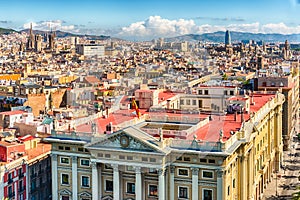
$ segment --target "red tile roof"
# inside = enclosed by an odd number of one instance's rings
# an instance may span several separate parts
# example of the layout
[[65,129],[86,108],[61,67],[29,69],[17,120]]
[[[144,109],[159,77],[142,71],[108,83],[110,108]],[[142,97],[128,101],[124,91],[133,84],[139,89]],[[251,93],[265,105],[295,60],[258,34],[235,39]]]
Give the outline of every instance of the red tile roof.
[[0,112],[0,115],[16,115],[26,113],[25,111],[20,110],[16,110],[14,111],[10,111]]

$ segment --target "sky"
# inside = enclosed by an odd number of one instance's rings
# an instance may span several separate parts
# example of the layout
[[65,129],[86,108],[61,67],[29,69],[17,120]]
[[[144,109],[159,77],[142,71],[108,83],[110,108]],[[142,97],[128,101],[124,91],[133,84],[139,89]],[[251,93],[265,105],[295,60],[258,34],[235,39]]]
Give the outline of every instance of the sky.
[[285,34],[300,33],[300,0],[83,0],[51,0],[47,1],[41,0],[0,0],[0,27],[21,30],[29,27],[32,22],[33,29],[42,30],[48,30],[53,29],[77,33],[86,34],[105,35],[127,39],[151,39],[161,37],[170,37],[187,34],[199,34],[224,30],[258,33],[278,33]]

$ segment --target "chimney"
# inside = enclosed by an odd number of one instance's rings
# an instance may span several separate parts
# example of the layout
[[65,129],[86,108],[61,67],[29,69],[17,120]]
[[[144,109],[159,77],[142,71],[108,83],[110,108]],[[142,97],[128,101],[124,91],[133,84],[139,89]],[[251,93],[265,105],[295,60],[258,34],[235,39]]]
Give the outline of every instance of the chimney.
[[241,122],[244,122],[244,114],[243,107],[241,107]]
[[162,142],[163,142],[163,135],[162,128],[160,128],[158,129],[159,133],[159,138],[160,136],[159,141]]
[[234,121],[237,121],[237,111],[235,111],[234,114]]

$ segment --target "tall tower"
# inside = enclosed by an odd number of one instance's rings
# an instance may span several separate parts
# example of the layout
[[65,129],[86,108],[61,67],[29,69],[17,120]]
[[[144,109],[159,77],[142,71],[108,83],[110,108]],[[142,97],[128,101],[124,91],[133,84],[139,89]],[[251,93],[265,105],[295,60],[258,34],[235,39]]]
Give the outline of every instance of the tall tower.
[[56,36],[55,32],[53,32],[51,31],[49,35],[48,35],[49,49],[53,50],[55,45],[55,36]]
[[226,46],[231,45],[231,37],[230,32],[228,29],[225,34],[225,44]]
[[42,49],[42,36],[40,35],[35,35],[35,50],[36,52],[40,52]]
[[26,48],[30,50],[34,49],[35,45],[34,42],[35,44],[34,38],[35,40],[34,35],[32,29],[32,22],[30,25],[29,36],[27,42]]

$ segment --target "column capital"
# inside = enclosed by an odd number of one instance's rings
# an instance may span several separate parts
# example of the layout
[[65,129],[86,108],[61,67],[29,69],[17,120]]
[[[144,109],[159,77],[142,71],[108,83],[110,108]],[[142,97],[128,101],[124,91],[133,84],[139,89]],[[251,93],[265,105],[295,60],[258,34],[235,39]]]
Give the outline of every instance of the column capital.
[[112,167],[114,172],[118,172],[119,170],[119,165],[117,164],[111,164]]
[[93,161],[91,163],[92,169],[96,169],[97,167],[97,162]]
[[160,176],[164,176],[165,174],[165,169],[159,169],[157,170],[158,172],[159,177]]
[[175,172],[175,166],[171,165],[172,166],[169,166],[170,173],[174,174]]
[[217,170],[217,178],[222,178],[224,174],[224,170]]
[[197,175],[198,177],[199,172],[199,168],[192,167],[191,169],[192,171],[192,175]]
[[51,158],[54,160],[57,160],[57,156],[58,158],[57,154],[51,154]]
[[77,162],[77,156],[71,156],[72,160],[72,162]]
[[141,173],[141,167],[137,166],[134,167],[136,173]]

